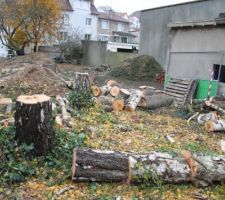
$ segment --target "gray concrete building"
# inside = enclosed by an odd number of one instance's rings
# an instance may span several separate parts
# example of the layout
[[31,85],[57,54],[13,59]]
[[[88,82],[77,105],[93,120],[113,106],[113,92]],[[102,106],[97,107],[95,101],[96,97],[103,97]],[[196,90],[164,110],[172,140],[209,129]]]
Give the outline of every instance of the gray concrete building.
[[[209,21],[215,19],[221,13],[225,12],[225,0],[199,0],[185,3],[167,6],[151,9],[141,11],[141,27],[140,50],[140,54],[145,54],[150,55],[155,57],[156,59],[163,67],[165,69],[167,68],[168,58],[170,47],[170,29],[167,25],[170,23],[181,22],[186,22],[190,21],[194,22],[205,21]],[[198,44],[198,48],[203,49],[204,47],[204,42]],[[193,51],[199,49],[194,49],[196,45],[192,47]]]
[[170,29],[170,37],[169,52],[168,56],[166,73],[167,77],[171,77],[185,79],[191,79],[198,80],[201,85],[203,82],[205,88],[199,88],[198,93],[202,93],[204,89],[207,96],[209,80],[213,79],[216,87],[215,90],[218,94],[225,94],[225,15],[220,17],[211,21],[188,22],[184,23],[171,23],[166,26]]

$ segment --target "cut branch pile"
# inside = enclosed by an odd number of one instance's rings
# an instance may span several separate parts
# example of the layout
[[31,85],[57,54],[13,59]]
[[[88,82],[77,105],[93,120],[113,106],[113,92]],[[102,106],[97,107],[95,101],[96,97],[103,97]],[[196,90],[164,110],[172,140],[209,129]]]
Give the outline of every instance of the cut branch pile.
[[138,154],[129,154],[121,152],[95,150],[89,149],[75,149],[73,154],[72,173],[72,181],[110,182],[144,183],[174,183],[176,184],[189,182],[193,183],[197,186],[206,186],[210,185],[214,182],[225,182],[225,156],[220,155],[216,156],[209,156],[198,154],[193,154],[190,152],[183,152],[174,156],[168,153],[164,153],[152,152],[140,155]]
[[95,98],[94,99],[96,103],[101,105],[106,111],[110,112],[114,110],[115,111],[120,111],[124,110],[133,112],[134,111],[135,111],[137,107],[140,107],[144,109],[154,109],[159,108],[164,106],[168,106],[172,104],[173,100],[172,98],[167,96],[162,93],[164,92],[160,90],[156,90],[156,89],[152,87],[144,86],[139,87],[139,89],[126,89],[124,88],[114,80],[109,80],[104,83],[106,84],[101,87],[94,85],[92,87],[92,91]]

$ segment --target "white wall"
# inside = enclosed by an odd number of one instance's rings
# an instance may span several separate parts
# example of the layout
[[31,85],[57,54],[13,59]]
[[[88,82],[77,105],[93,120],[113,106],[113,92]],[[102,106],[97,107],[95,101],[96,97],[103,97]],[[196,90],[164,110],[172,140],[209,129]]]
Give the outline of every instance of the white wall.
[[[90,1],[80,0],[70,0],[70,2],[74,11],[66,13],[69,15],[70,26],[77,31],[78,29],[82,36],[82,39],[84,39],[85,34],[91,34],[91,40],[97,40],[97,25],[98,17],[95,15],[91,15]],[[92,20],[91,26],[87,26],[86,23],[86,18],[91,18]]]

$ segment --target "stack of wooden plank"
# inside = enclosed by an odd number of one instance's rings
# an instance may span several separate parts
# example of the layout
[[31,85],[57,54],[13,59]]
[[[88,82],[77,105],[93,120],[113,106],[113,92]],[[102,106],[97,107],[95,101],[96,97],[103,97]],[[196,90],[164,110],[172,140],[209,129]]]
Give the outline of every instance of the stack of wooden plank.
[[172,97],[176,100],[179,105],[185,105],[188,100],[192,99],[193,96],[197,86],[197,81],[193,80],[188,80],[171,78],[168,84],[165,89],[165,94]]

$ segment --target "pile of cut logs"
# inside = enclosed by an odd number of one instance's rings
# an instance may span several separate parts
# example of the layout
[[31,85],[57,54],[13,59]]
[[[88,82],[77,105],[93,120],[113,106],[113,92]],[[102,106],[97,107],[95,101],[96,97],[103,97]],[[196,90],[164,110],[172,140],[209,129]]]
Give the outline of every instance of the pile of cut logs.
[[[198,124],[203,125],[204,125],[206,131],[208,132],[212,132],[225,131],[225,120],[224,120],[220,117],[225,114],[225,97],[214,97],[208,100],[198,101],[200,100],[193,100],[191,103],[191,108],[192,112],[193,110],[197,111],[188,121],[196,117],[197,119]],[[200,113],[203,111],[210,111],[206,113]]]
[[172,98],[163,94],[163,91],[159,90],[154,89],[156,88],[145,86],[141,86],[137,89],[125,89],[120,86],[120,84],[113,80],[107,80],[104,86],[100,87],[96,85],[92,85],[92,90],[94,97],[94,101],[98,104],[102,106],[106,111],[110,112],[114,110],[115,111],[120,111],[124,110],[129,111],[135,111],[137,107],[140,107],[146,109],[155,109],[160,107],[167,106],[172,104],[173,100]]

